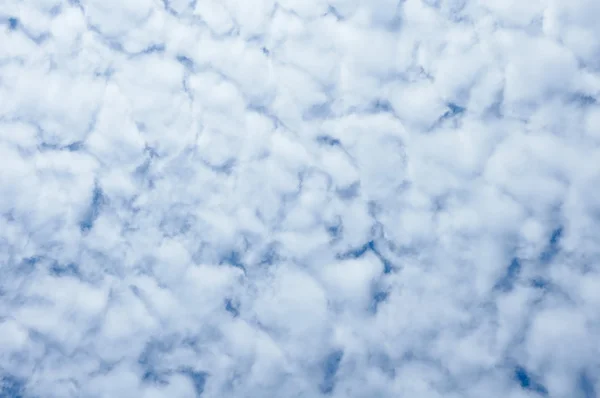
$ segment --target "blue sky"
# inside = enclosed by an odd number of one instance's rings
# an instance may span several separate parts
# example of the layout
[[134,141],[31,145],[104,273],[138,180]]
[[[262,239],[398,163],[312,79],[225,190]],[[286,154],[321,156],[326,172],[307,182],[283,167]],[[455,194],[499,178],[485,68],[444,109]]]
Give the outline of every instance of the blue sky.
[[387,397],[596,398],[600,389],[600,159],[600,2],[593,0],[328,0],[127,0],[0,0],[0,398],[66,397],[244,397]]

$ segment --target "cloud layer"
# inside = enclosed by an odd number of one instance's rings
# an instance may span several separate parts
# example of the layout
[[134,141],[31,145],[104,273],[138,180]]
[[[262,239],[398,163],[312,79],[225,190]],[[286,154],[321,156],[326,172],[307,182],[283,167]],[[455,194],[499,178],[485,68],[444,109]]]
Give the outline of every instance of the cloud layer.
[[144,0],[116,1],[0,0],[0,397],[420,397],[595,398],[600,390],[600,83],[600,3],[594,0],[401,0],[252,0]]

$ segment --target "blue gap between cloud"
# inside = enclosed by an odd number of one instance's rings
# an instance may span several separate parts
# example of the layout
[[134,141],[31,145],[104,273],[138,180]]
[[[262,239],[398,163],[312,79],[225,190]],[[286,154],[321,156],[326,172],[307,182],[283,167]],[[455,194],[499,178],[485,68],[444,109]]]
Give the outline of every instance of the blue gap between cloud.
[[562,225],[553,231],[550,238],[548,245],[545,249],[540,256],[540,261],[545,264],[551,262],[554,258],[560,251],[560,242],[563,236],[564,231]]
[[95,222],[99,215],[101,208],[105,201],[103,192],[101,188],[96,184],[93,191],[92,200],[89,208],[84,218],[80,223],[80,228],[81,232],[86,232],[90,231],[93,227]]
[[342,350],[334,350],[327,355],[323,363],[323,378],[321,383],[319,387],[321,392],[325,394],[331,394],[335,387],[335,379],[342,359],[344,354]]
[[543,396],[548,396],[548,391],[546,387],[534,379],[530,374],[524,367],[520,366],[516,366],[514,372],[514,378],[524,390],[534,392]]

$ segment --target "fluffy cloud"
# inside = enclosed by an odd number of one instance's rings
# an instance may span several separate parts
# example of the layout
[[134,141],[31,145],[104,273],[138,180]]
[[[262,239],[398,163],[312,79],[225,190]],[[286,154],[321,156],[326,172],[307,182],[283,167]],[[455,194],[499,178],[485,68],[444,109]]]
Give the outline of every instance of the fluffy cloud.
[[338,1],[87,1],[32,0],[0,3],[0,288],[0,397],[324,397],[596,397],[600,387],[600,249],[598,182],[600,178],[600,76],[598,4],[593,0],[485,1],[472,0]]

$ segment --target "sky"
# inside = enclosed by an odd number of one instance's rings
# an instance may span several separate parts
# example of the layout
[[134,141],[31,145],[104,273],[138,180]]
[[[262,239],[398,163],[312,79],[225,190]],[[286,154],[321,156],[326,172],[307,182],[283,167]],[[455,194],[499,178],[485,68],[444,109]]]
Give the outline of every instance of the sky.
[[597,398],[600,392],[600,2],[595,0],[0,0],[0,397],[280,398]]

